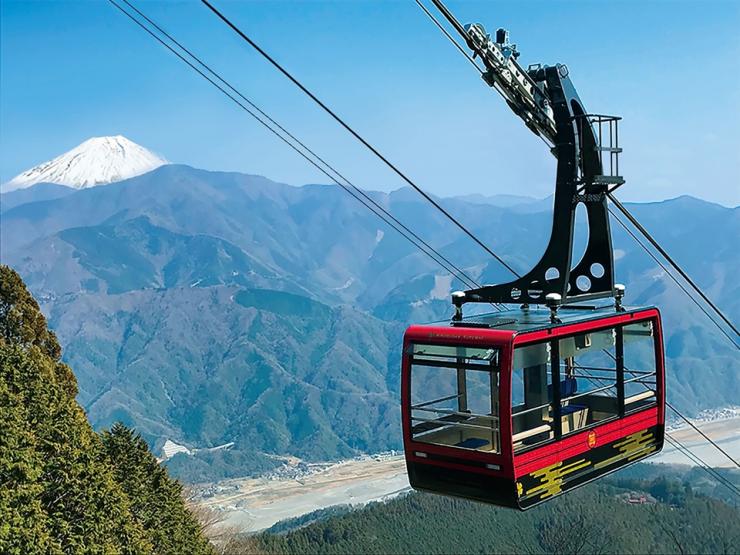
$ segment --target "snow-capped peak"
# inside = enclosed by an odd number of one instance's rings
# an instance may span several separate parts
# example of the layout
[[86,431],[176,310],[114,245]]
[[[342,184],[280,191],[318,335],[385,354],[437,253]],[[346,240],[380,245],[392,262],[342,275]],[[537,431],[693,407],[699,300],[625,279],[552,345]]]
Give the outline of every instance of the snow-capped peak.
[[104,137],[94,137],[85,141],[73,149],[51,160],[34,167],[20,174],[1,186],[2,192],[6,192],[26,188],[41,182],[58,184],[80,189],[103,185],[140,175],[168,163],[165,159],[120,135]]

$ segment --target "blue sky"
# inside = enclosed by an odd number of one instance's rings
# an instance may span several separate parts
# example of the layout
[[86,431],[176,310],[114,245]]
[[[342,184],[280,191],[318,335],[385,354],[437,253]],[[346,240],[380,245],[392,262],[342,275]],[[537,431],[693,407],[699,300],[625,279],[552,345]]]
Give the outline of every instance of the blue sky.
[[[733,206],[740,204],[740,2],[449,1],[448,5],[463,22],[481,21],[489,30],[504,26],[518,45],[522,63],[566,63],[588,111],[621,115],[622,166],[627,182],[620,192],[623,199],[649,201],[689,194]],[[239,2],[215,0],[215,4],[422,186],[437,195],[519,193],[543,198],[553,191],[555,164],[542,143],[530,133],[423,15],[412,0],[319,2]],[[0,181],[4,182],[24,169],[64,152],[91,136],[122,134],[174,161],[208,169],[243,171],[294,184],[327,181],[105,1],[1,1],[0,118]],[[197,1],[139,1],[135,3],[360,186],[389,191],[402,183],[264,62]]]

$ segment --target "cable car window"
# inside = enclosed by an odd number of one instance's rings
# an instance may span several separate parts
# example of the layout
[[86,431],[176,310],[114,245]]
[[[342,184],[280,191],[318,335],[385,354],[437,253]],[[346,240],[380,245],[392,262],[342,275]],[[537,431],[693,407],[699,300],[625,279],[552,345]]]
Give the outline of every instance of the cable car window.
[[513,445],[515,451],[520,450],[553,438],[553,433],[551,413],[552,393],[550,363],[551,348],[549,342],[516,348],[514,354],[512,380],[512,403]]
[[560,410],[562,435],[574,432],[601,421],[617,417],[619,413],[618,378],[616,355],[616,346],[617,330],[612,329],[584,333],[561,339],[558,346],[560,365],[559,373],[560,381]]
[[498,349],[435,345],[412,344],[406,354],[411,356],[411,422],[412,438],[416,441],[459,448],[498,453],[500,449],[498,410],[499,378]]
[[625,412],[636,410],[657,402],[656,357],[654,333],[652,321],[644,321],[624,326],[624,332]]

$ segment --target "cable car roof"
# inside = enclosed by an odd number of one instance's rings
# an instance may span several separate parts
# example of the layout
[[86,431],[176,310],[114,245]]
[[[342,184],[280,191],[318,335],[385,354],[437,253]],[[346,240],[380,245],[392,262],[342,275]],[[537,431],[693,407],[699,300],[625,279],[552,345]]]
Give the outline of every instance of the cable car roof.
[[492,329],[520,332],[528,332],[544,330],[570,324],[600,319],[621,314],[627,314],[642,311],[649,307],[630,308],[624,306],[618,313],[613,304],[598,306],[574,305],[566,305],[559,308],[557,315],[559,322],[552,323],[550,310],[546,308],[532,307],[526,309],[520,308],[512,309],[490,314],[469,316],[458,322],[452,322],[452,326],[457,327]]

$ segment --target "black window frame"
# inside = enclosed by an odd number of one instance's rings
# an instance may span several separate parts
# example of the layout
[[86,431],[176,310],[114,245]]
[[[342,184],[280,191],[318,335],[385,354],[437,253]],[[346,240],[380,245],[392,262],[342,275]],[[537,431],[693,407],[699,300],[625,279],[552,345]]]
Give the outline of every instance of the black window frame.
[[[624,327],[643,322],[651,322],[655,331],[657,322],[654,316],[633,319],[628,322],[611,323],[584,331],[560,334],[543,340],[524,343],[520,345],[515,345],[513,349],[545,344],[550,344],[550,369],[552,388],[552,398],[549,403],[553,418],[552,429],[554,438],[543,440],[535,444],[524,446],[518,449],[514,450],[513,433],[511,443],[512,453],[517,456],[546,446],[576,434],[591,430],[604,424],[621,419],[628,415],[657,406],[663,384],[659,375],[659,361],[655,334],[652,338],[654,358],[655,392],[655,400],[648,405],[643,405],[629,411],[625,408],[625,374],[633,371],[624,366]],[[562,401],[560,389],[560,356],[559,342],[563,339],[577,336],[584,333],[601,332],[611,329],[615,329],[615,352],[614,359],[616,375],[617,404],[618,410],[615,415],[592,423],[564,434],[562,432]],[[512,420],[515,415],[513,411],[513,383],[510,383],[510,397],[508,401]],[[512,365],[510,377],[515,370]]]

